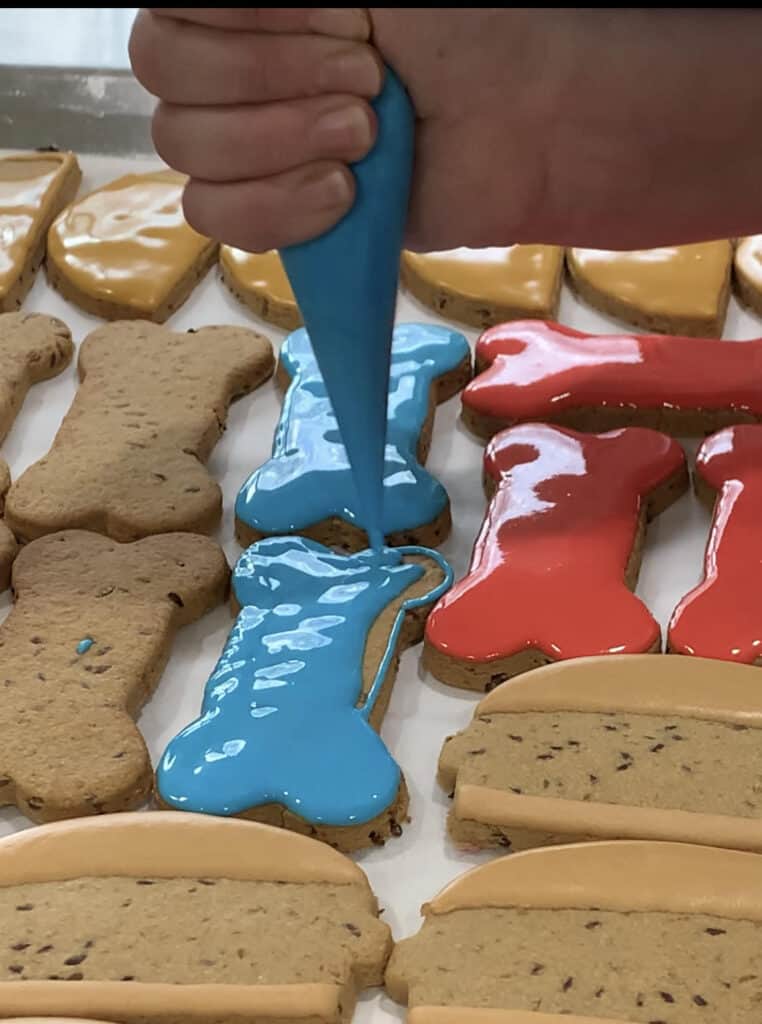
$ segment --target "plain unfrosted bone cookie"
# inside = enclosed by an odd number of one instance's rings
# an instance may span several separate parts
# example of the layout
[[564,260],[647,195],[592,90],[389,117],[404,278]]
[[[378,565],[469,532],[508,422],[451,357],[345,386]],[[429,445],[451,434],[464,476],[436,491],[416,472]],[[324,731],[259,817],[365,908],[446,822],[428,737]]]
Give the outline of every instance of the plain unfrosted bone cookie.
[[65,206],[74,199],[81,180],[81,173],[75,156],[71,153],[41,152],[7,156],[0,159],[0,313],[18,309],[32,286],[36,272],[44,258],[47,231],[52,221]]
[[219,259],[222,279],[235,297],[260,317],[284,329],[294,330],[302,325],[302,318],[279,255],[276,251],[261,253],[249,253],[223,244],[220,249]]
[[12,583],[16,602],[0,630],[2,670],[0,713],[0,804],[15,805],[35,822],[133,807],[144,801],[151,790],[152,771],[146,745],[132,720],[158,684],[176,629],[197,619],[224,600],[229,574],[223,552],[210,538],[186,534],[167,534],[124,545],[81,530],[47,536],[24,547],[13,565]]
[[762,316],[762,235],[756,235],[741,239],[736,246],[734,257],[734,276],[736,291],[743,303],[758,314]]
[[582,298],[605,313],[650,331],[698,337],[721,337],[729,295],[733,250],[729,240],[706,243],[623,252],[576,248],[567,250],[567,264],[573,285]]
[[269,340],[251,330],[234,327],[205,327],[195,332],[177,333],[147,322],[129,321],[97,328],[82,344],[79,357],[80,387],[48,454],[22,474],[9,493],[6,508],[7,521],[18,537],[28,540],[60,529],[89,528],[124,542],[155,533],[178,531],[209,533],[217,526],[221,512],[221,491],[203,466],[222,433],[229,403],[261,385],[273,373],[273,355]]
[[532,245],[514,245],[500,248],[475,249],[461,248],[444,252],[422,254],[403,252],[401,266],[401,281],[414,296],[446,318],[483,328],[507,320],[527,317],[554,318],[557,312],[564,264],[564,249],[554,246]]
[[658,335],[590,335],[559,324],[536,320],[502,324],[485,332],[476,343],[476,377],[463,392],[463,417],[468,426],[481,437],[488,437],[517,422],[544,420],[591,431],[634,425],[655,428],[679,437],[705,435],[725,425],[762,420],[762,339],[719,345],[713,339],[684,339]]
[[663,655],[623,655],[617,658],[584,658],[545,667],[498,687],[479,704],[468,727],[444,743],[439,762],[439,782],[454,799],[447,826],[454,841],[468,846],[524,848],[555,843],[596,839],[654,839],[762,851],[762,803],[759,780],[762,775],[762,696],[757,669],[698,658],[681,658]]
[[218,244],[198,234],[186,223],[182,210],[182,194],[186,178],[172,171],[164,170],[140,174],[128,174],[77,200],[53,222],[48,234],[46,268],[49,281],[65,297],[89,313],[111,320],[126,318],[147,319],[161,323],[182,305],[215,260]]
[[[12,532],[4,521],[0,518],[0,593],[10,585],[11,567],[18,550],[18,544]],[[6,495],[11,484],[10,471],[4,460],[0,459],[0,515],[2,515]]]
[[623,841],[535,850],[501,858],[460,876],[423,908],[424,922],[418,934],[397,944],[387,970],[386,987],[396,1001],[409,1004],[408,1024],[656,1024],[702,1024],[716,1020],[757,1024],[762,993],[762,857],[757,854],[673,843]]
[[309,539],[271,538],[251,546],[240,558],[233,572],[233,595],[240,612],[221,657],[207,684],[201,714],[170,743],[158,768],[158,793],[165,804],[178,809],[248,817],[304,832],[347,851],[381,843],[390,835],[400,835],[407,809],[407,792],[400,770],[377,733],[388,705],[401,651],[420,640],[427,610],[452,582],[448,565],[435,553],[416,547],[338,555]]
[[590,655],[651,652],[660,649],[660,627],[643,603],[632,593],[637,579],[646,524],[688,488],[685,455],[676,440],[642,428],[628,428],[601,435],[588,435],[543,424],[524,424],[495,436],[484,454],[485,484],[492,497],[473,553],[469,572],[439,601],[426,623],[424,664],[441,681],[464,689],[487,690],[512,676],[549,662]]
[[0,960],[0,1011],[3,1016],[90,1016],[127,1024],[349,1024],[359,992],[381,983],[391,944],[389,928],[378,919],[378,905],[362,870],[340,854],[305,837],[263,825],[202,816],[155,812],[107,816],[46,826],[0,839],[0,925],[4,939]]
[[[244,547],[267,535],[301,533],[328,545],[358,551],[367,545],[367,535],[358,519],[355,486],[345,448],[340,437],[335,416],[306,331],[301,329],[287,338],[280,352],[279,379],[287,388],[279,423],[275,432],[272,458],[248,478],[236,500],[236,535]],[[459,332],[437,325],[403,324],[395,326],[391,357],[384,476],[383,526],[388,543],[435,546],[445,541],[451,527],[449,498],[443,486],[424,467],[430,444],[436,406],[456,394],[471,376],[471,355],[467,340]]]
[[760,531],[760,510],[762,506],[762,425],[742,425],[720,431],[704,441],[697,454],[694,482],[697,495],[713,509],[713,520],[706,548],[703,581],[682,599],[674,613],[669,627],[668,644],[672,652],[753,664],[762,662],[762,617],[758,597],[762,583],[762,535]]

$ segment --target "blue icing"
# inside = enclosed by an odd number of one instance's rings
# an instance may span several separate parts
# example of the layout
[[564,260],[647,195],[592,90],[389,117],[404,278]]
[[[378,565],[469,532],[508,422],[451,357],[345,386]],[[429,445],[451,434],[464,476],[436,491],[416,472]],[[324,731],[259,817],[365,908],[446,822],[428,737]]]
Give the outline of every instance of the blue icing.
[[94,640],[89,637],[84,638],[77,644],[76,651],[79,655],[86,653],[94,644]]
[[334,228],[319,238],[281,251],[282,260],[308,330],[352,468],[360,516],[367,529],[372,548],[383,547],[382,508],[386,394],[397,292],[400,254],[403,242],[413,158],[414,115],[407,93],[392,71],[386,68],[383,91],[373,103],[378,123],[377,143],[367,157],[353,167],[357,194],[352,209]]
[[[440,555],[423,548],[368,550],[349,556],[336,555],[316,542],[301,538],[270,538],[254,544],[241,555],[233,574],[233,590],[241,609],[219,661],[205,688],[201,715],[170,742],[156,772],[161,799],[175,808],[226,816],[269,803],[279,803],[312,823],[339,826],[368,822],[394,802],[400,782],[400,770],[368,720],[392,660],[406,610],[435,600],[451,586],[452,572]],[[405,601],[396,619],[384,655],[362,708],[356,706],[362,692],[362,661],[368,631],[382,610],[425,573],[421,564],[403,560],[404,553],[420,553],[439,562],[446,579],[430,593]]]
[[[281,361],[291,380],[274,439],[272,459],[249,477],[237,496],[236,515],[240,520],[264,534],[295,533],[334,515],[352,524],[365,525],[358,513],[358,502],[346,451],[341,441],[335,417],[305,329],[290,334],[281,349]],[[395,327],[389,384],[387,433],[384,457],[383,532],[387,535],[433,522],[447,506],[447,495],[441,484],[419,464],[417,456],[418,441],[428,413],[431,385],[437,378],[455,369],[471,353],[463,334],[440,325],[408,324]]]

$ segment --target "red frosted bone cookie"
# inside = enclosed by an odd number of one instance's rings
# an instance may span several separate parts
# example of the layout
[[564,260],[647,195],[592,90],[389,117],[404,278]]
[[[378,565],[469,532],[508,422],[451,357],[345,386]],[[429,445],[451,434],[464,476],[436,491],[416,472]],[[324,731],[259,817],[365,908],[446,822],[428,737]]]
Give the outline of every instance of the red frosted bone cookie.
[[758,601],[762,581],[762,425],[745,425],[725,429],[709,437],[700,447],[696,462],[695,485],[698,496],[714,507],[713,521],[706,549],[703,581],[682,599],[673,614],[668,633],[668,645],[671,652],[754,664],[762,659],[762,610]]
[[586,435],[549,425],[525,424],[495,436],[485,452],[485,474],[488,491],[495,491],[474,549],[469,573],[438,603],[427,622],[425,656],[427,666],[441,681],[463,688],[482,690],[544,663],[595,654],[650,652],[660,648],[660,627],[632,590],[638,575],[642,537],[646,522],[673,502],[688,486],[684,453],[677,442],[650,429],[628,428],[601,435]]
[[629,425],[646,426],[679,436],[705,434],[729,424],[762,420],[762,340],[721,344],[712,339],[690,339],[657,335],[589,335],[555,323],[531,320],[503,324],[485,331],[476,346],[477,369],[482,371],[463,392],[463,416],[470,427],[481,436],[488,437],[513,423],[538,420],[557,422],[584,430],[606,430]]

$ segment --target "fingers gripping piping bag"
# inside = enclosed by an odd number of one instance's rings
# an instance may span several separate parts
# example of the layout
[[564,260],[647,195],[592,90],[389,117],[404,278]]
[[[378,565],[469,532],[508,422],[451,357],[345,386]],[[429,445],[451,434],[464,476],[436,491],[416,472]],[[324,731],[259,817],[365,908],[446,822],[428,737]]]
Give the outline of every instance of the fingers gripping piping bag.
[[377,141],[369,155],[352,167],[356,182],[356,197],[352,209],[334,228],[319,238],[281,251],[282,260],[298,303],[332,404],[351,466],[358,497],[360,520],[367,531],[371,548],[383,547],[382,513],[384,456],[391,345],[397,294],[399,266],[407,209],[413,158],[414,118],[411,104],[402,84],[387,67],[382,91],[373,104],[378,123]]

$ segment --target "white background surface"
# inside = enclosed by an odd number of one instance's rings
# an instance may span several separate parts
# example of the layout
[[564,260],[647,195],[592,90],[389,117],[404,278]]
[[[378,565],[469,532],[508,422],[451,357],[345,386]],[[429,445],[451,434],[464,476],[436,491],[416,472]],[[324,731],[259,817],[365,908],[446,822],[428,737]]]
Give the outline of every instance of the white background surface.
[[[420,646],[405,653],[381,735],[404,771],[410,791],[412,820],[402,837],[356,857],[369,876],[396,938],[406,936],[419,928],[419,906],[451,879],[488,856],[458,854],[445,836],[446,799],[435,781],[437,757],[445,736],[466,726],[478,697],[444,687],[420,672]],[[227,608],[221,608],[181,632],[157,692],[138,721],[155,762],[174,733],[198,713],[204,685],[221,649],[232,621]],[[649,529],[638,592],[664,625],[681,596],[700,579],[709,517],[692,495],[686,495]],[[429,466],[449,490],[454,524],[453,534],[443,549],[459,577],[464,573],[485,506],[481,489],[481,446],[459,422],[460,401],[456,397],[438,410]],[[233,503],[238,489],[248,474],[268,457],[280,405],[273,381],[231,407],[227,432],[212,455],[208,468],[223,486],[225,508],[219,539],[232,563],[240,552],[233,535]],[[15,478],[46,451],[77,389],[74,365],[55,380],[33,387],[2,450]],[[178,330],[222,323],[248,325],[269,336],[277,350],[285,333],[256,319],[223,288],[215,268],[168,324]],[[41,272],[23,308],[59,316],[71,327],[76,343],[101,322],[81,312],[51,290]],[[583,306],[565,288],[559,318],[562,322],[590,332],[621,331],[623,326]],[[130,170],[145,170],[152,164],[104,158],[82,160],[85,191]],[[402,1011],[382,994],[366,995],[356,1013],[357,1024],[382,1024],[403,1019]],[[724,337],[744,340],[762,335],[762,324],[731,301]],[[398,307],[398,321],[442,321],[405,295]],[[0,811],[0,835],[30,825],[21,815],[8,809]],[[0,614],[5,615],[11,601],[6,593],[0,600]],[[347,351],[347,367],[351,375],[352,351]],[[473,342],[477,332],[465,331]]]

